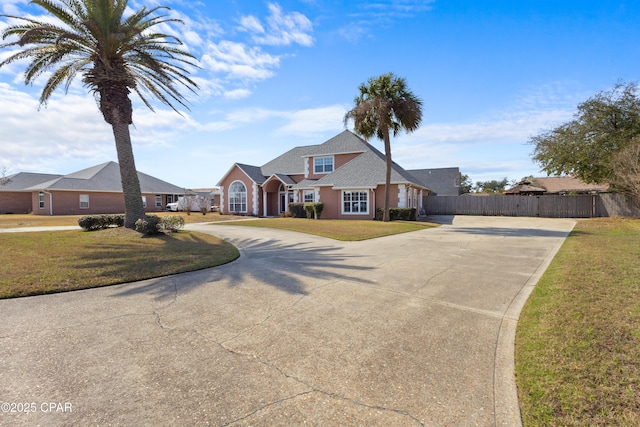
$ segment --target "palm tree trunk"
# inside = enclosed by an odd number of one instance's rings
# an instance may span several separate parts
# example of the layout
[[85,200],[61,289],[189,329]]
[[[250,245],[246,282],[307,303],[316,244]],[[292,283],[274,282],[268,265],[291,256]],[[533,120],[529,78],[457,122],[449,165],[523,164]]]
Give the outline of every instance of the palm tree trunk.
[[115,140],[116,148],[120,170],[124,201],[125,211],[125,227],[135,229],[135,222],[145,217],[145,213],[141,193],[139,179],[137,173],[130,136],[129,125],[125,123],[121,123],[114,121],[112,128]]
[[391,155],[390,138],[388,128],[383,132],[384,138],[386,164],[385,192],[384,202],[383,215],[383,222],[390,222],[390,187],[392,163]]

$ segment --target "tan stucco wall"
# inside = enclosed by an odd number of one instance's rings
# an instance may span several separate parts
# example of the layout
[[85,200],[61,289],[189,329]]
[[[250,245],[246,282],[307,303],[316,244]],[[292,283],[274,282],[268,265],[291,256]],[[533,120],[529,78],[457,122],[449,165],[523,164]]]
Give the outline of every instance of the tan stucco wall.
[[224,206],[220,205],[221,212],[225,213],[229,213],[229,186],[235,181],[239,181],[243,182],[247,189],[247,212],[243,212],[246,214],[252,215],[254,211],[254,207],[257,207],[258,216],[262,214],[262,195],[259,187],[258,189],[257,206],[254,203],[254,182],[243,172],[235,165],[233,168],[224,180],[220,183],[222,187]]
[[[334,171],[358,156],[362,153],[351,153],[349,154],[340,154],[334,156]],[[309,179],[319,179],[327,175],[325,174],[314,174],[314,161],[312,156],[306,159],[309,175]],[[317,156],[320,157],[326,157],[324,156]]]

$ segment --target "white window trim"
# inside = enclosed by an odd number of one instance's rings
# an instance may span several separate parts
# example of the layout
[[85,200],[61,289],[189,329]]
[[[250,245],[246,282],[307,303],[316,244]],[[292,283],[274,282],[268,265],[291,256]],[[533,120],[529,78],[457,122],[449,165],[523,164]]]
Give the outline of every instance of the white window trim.
[[160,208],[162,207],[162,195],[156,195],[155,198],[155,207]]
[[[90,207],[90,196],[87,194],[83,194],[79,195],[79,208],[82,209],[89,209]],[[86,206],[83,206],[83,198],[86,198]]]
[[39,200],[39,209],[45,209],[45,193],[43,192],[39,192],[39,196],[38,194]]
[[[341,211],[343,215],[369,215],[371,208],[371,193],[369,189],[352,189],[348,190],[341,190]],[[367,197],[366,203],[367,209],[363,213],[362,211],[356,212],[346,212],[344,209],[345,200],[344,199],[345,193],[365,193]]]
[[306,197],[307,195],[311,195],[312,197],[312,201],[311,199],[310,203],[315,203],[316,201],[316,192],[313,190],[303,190],[303,202],[307,203]]
[[[332,173],[335,169],[335,158],[332,154],[331,156],[321,156],[313,157],[313,172],[315,175],[326,174]],[[328,158],[332,159],[331,160],[332,171],[324,171],[324,160],[323,163],[323,171],[320,172],[316,171],[315,164],[315,160],[318,159],[326,159]]]
[[[229,186],[229,193],[228,202],[229,212],[247,213],[248,211],[248,189],[245,183],[240,180],[234,180]],[[231,190],[233,186],[236,182],[241,183],[243,186],[245,190],[245,196],[244,200],[245,208],[244,210],[233,210],[231,209],[231,205],[232,199]]]

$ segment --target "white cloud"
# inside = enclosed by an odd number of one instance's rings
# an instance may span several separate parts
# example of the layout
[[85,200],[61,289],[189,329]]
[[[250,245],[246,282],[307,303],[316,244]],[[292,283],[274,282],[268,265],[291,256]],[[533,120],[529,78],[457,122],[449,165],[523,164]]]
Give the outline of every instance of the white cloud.
[[287,46],[293,44],[298,44],[304,46],[311,46],[314,40],[310,34],[313,28],[311,21],[304,15],[298,12],[292,12],[286,13],[278,4],[272,3],[268,6],[270,14],[266,19],[267,29],[262,24],[259,19],[251,15],[242,17],[240,20],[241,30],[246,31],[253,34],[252,39],[259,44],[280,46],[281,45]]
[[284,118],[289,122],[276,130],[276,134],[287,135],[296,135],[306,137],[312,137],[328,131],[333,131],[337,133],[344,129],[343,118],[347,110],[343,105],[333,105],[325,107],[305,109],[285,114]]
[[224,74],[228,80],[240,80],[249,81],[262,80],[273,76],[271,69],[279,67],[280,58],[263,52],[259,47],[249,47],[241,43],[229,41],[222,41],[218,43],[211,43],[208,47],[207,52],[202,58],[202,62],[210,72]]
[[247,89],[237,89],[233,90],[225,91],[223,96],[228,99],[233,99],[237,100],[246,98],[250,96],[251,95],[251,91]]

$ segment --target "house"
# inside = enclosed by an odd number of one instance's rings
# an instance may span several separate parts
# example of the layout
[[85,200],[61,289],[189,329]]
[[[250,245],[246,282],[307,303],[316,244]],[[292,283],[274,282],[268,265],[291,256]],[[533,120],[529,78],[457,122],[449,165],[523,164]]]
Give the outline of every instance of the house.
[[572,194],[593,194],[605,192],[609,190],[609,186],[605,184],[588,184],[576,177],[570,176],[564,176],[560,177],[542,177],[525,179],[503,193],[509,195],[540,195],[544,194],[548,195],[553,194],[561,195]]
[[547,189],[540,187],[534,186],[529,180],[524,180],[519,182],[511,188],[505,191],[503,194],[508,195],[521,195],[530,196],[541,195],[545,193]]
[[[259,167],[240,163],[235,163],[219,182],[221,212],[263,216],[277,216],[288,210],[289,202],[322,202],[324,206],[322,217],[336,219],[374,219],[376,208],[383,208],[386,167],[385,155],[355,134],[346,130],[321,144],[296,147]],[[431,191],[423,182],[395,163],[392,165],[390,206],[422,209],[422,197]]]
[[[40,174],[23,172],[5,177],[0,185],[0,213],[32,213],[38,215],[75,215],[121,213],[125,212],[119,166],[116,162],[108,162],[67,175]],[[143,200],[147,212],[161,212],[168,203],[172,202],[186,191],[182,188],[145,174],[138,172]]]
[[546,194],[593,194],[605,192],[609,191],[609,185],[605,184],[589,184],[576,177],[570,176],[564,176],[560,177],[548,177],[532,178],[532,182],[535,186],[542,187],[546,190]]
[[448,168],[422,169],[409,170],[407,171],[421,182],[425,184],[431,191],[430,196],[456,196],[460,194],[461,174],[458,167],[449,167]]

